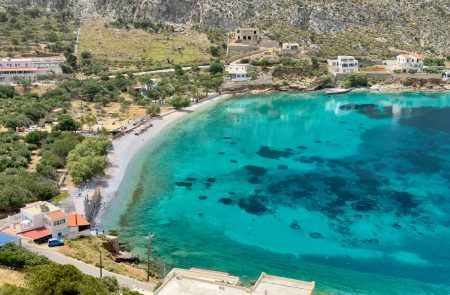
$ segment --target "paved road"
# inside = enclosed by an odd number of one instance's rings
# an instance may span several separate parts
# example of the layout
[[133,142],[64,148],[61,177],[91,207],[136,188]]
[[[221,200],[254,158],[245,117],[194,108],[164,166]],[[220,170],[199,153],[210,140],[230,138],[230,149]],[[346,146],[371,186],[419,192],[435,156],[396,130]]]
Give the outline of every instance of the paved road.
[[[99,268],[85,263],[75,259],[66,256],[60,253],[50,249],[23,241],[22,240],[22,245],[29,250],[38,254],[45,256],[50,259],[50,260],[60,264],[69,264],[74,266],[85,274],[90,275],[95,277],[99,277]],[[132,290],[138,291],[146,295],[150,295],[153,294],[154,284],[141,282],[122,275],[117,274],[107,271],[103,269],[103,276],[109,276],[116,277],[120,286],[128,288]]]

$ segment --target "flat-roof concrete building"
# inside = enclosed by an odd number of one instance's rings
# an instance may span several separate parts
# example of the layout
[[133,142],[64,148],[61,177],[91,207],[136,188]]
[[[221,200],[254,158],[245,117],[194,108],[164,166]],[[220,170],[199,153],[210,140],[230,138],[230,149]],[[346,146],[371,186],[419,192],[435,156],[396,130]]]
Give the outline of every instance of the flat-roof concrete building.
[[35,57],[31,58],[0,58],[0,83],[9,83],[14,82],[19,79],[31,80],[35,80],[38,76],[42,76],[51,73],[58,75],[63,73],[62,71],[61,64],[66,61],[64,58],[42,57]]
[[227,273],[197,269],[183,270],[185,269],[173,269],[166,277],[162,285],[155,291],[154,295],[247,295],[308,295],[312,294],[315,286],[315,282],[309,282],[273,276],[262,273],[260,277],[257,281],[254,286],[247,287],[243,287],[239,277],[232,276]]
[[236,28],[234,33],[235,41],[236,43],[240,43],[254,45],[258,44],[260,40],[260,32],[258,28]]

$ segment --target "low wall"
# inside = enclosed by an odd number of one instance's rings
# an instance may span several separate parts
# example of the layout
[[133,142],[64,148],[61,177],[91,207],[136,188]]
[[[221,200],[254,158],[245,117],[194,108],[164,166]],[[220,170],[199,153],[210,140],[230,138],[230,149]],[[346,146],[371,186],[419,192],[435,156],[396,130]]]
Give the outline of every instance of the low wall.
[[405,78],[424,79],[440,79],[442,78],[442,74],[438,73],[438,74],[417,73],[413,74],[405,73],[401,73],[403,74],[393,74],[393,77],[396,78],[402,79]]
[[258,46],[248,45],[239,45],[231,44],[233,45],[228,45],[228,51],[230,52],[234,52],[251,51],[258,50],[259,48]]

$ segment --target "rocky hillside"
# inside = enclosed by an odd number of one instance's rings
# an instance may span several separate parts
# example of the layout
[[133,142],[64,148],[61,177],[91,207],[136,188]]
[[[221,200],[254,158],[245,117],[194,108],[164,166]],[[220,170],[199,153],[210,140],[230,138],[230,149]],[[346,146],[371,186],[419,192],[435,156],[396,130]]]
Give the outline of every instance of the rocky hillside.
[[[363,51],[370,45],[380,47],[386,54],[391,47],[441,54],[450,54],[450,0],[273,0],[0,0],[0,6],[13,5],[22,7],[26,5],[36,5],[53,10],[70,10],[76,17],[87,18],[98,16],[107,16],[117,19],[148,19],[156,22],[199,23],[211,29],[228,30],[240,25],[257,25],[262,27],[268,35],[281,41],[288,40],[297,41],[309,46],[317,45],[319,51],[328,41],[328,47],[336,43],[340,50]],[[326,53],[333,54],[332,50]]]

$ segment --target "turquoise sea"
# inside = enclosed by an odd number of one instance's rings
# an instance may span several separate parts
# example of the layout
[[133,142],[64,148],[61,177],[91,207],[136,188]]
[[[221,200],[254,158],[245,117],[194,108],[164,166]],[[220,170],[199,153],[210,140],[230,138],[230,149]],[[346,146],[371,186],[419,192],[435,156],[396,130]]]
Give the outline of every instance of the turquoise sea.
[[357,92],[332,97],[317,93],[274,94],[231,98],[189,115],[172,126],[134,158],[120,187],[117,198],[102,219],[103,227],[118,229],[120,237],[130,242],[138,253],[145,254],[147,232],[153,232],[152,247],[153,257],[166,262],[169,266],[186,268],[195,267],[219,270],[240,276],[247,282],[256,279],[262,271],[275,275],[316,281],[317,290],[329,294],[450,294],[450,92],[373,93]]

